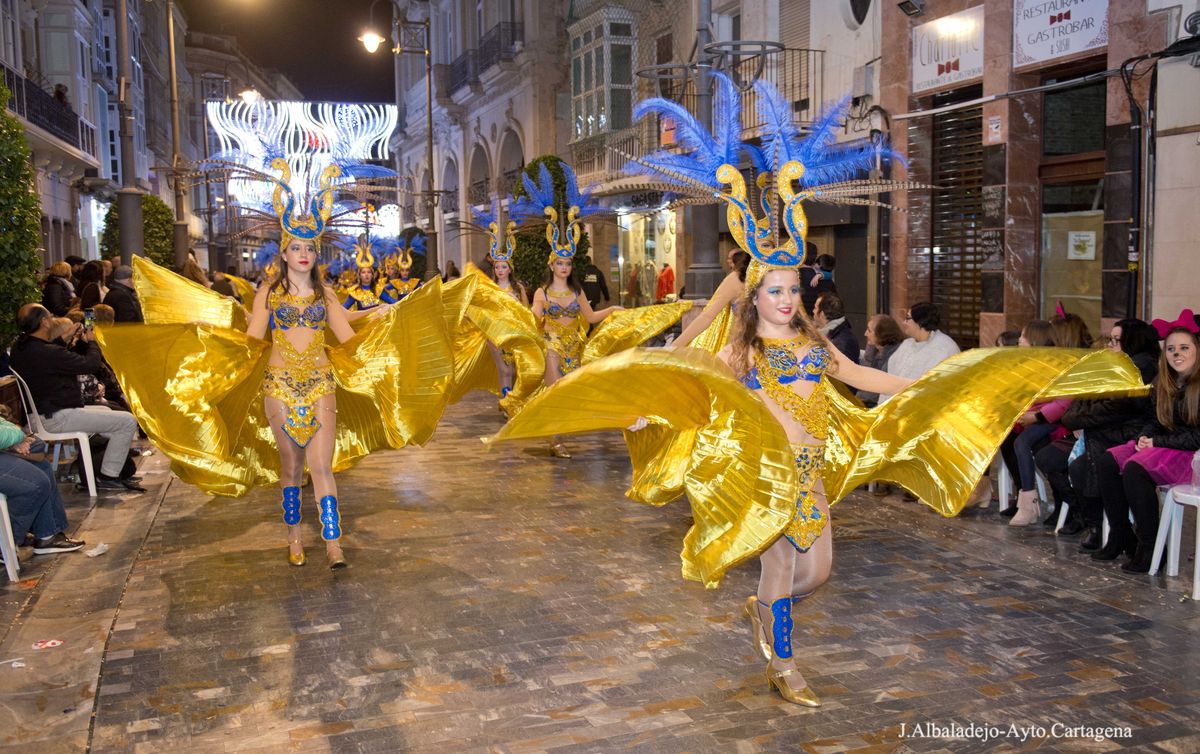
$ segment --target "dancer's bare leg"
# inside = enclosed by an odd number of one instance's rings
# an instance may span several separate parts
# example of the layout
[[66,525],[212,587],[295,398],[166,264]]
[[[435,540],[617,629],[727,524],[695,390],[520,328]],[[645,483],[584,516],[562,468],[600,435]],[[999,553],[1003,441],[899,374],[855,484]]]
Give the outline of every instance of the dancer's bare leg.
[[[778,670],[792,670],[783,680],[793,689],[803,689],[807,683],[796,667],[791,645],[790,631],[785,629],[784,621],[790,623],[792,611],[804,597],[808,596],[828,579],[832,562],[832,535],[828,523],[828,506],[823,495],[814,493],[817,508],[826,524],[816,542],[804,553],[799,552],[786,537],[781,537],[760,556],[762,570],[757,594],[759,615],[767,639],[773,648],[770,666]],[[775,633],[775,622],[780,620],[780,631]]]
[[[281,400],[269,396],[264,398],[264,407],[280,457],[280,485],[286,498],[288,488],[296,488],[297,496],[303,479],[304,465],[304,450],[300,448],[282,428],[287,409]],[[289,551],[294,558],[303,557],[302,528],[300,524],[288,525],[288,535]]]
[[[337,490],[332,467],[332,462],[336,439],[336,399],[334,395],[326,395],[317,400],[315,406],[320,427],[311,439],[306,449],[306,458],[316,497],[323,511],[328,507],[324,501],[332,497],[336,502]],[[326,540],[327,555],[331,563],[342,559],[343,555],[340,543],[340,520],[333,526],[338,532],[338,536],[330,537],[330,529],[329,522],[323,519],[323,536]]]
[[[544,376],[544,384],[548,389],[562,377],[561,370],[561,356],[552,349],[547,349]],[[562,442],[561,436],[556,435],[551,438],[550,447],[552,454],[560,458],[571,458]]]

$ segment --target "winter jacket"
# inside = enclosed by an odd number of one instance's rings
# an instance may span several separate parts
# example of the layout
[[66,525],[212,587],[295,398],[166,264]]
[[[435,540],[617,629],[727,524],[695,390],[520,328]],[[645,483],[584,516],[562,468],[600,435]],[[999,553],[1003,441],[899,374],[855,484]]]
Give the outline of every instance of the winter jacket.
[[51,275],[44,281],[42,290],[43,296],[42,301],[44,307],[57,317],[66,316],[71,306],[75,294],[69,283],[59,277]]

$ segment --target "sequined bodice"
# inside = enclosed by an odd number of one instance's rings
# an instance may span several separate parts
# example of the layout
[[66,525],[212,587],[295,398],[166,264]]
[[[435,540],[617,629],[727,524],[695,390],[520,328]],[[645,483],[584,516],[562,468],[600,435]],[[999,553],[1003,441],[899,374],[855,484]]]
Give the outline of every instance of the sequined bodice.
[[270,325],[272,329],[277,327],[285,331],[294,327],[300,327],[322,331],[326,328],[327,315],[324,303],[315,292],[306,296],[298,296],[275,289],[270,293],[268,302],[271,314]]
[[[741,382],[749,388],[762,391],[803,426],[807,432],[817,439],[825,439],[827,435],[827,408],[824,395],[819,385],[831,360],[831,355],[824,346],[811,346],[802,359],[797,359],[796,352],[808,344],[807,339],[800,337],[787,340],[764,340],[764,352],[757,356],[751,369],[741,377]],[[800,380],[818,384],[806,398],[795,392],[791,386]]]
[[[558,296],[552,294],[547,288],[546,293],[547,303],[545,311],[546,317],[556,319],[569,317],[574,318],[578,317],[581,311],[578,301],[578,296],[572,291],[568,295]],[[567,300],[569,296],[570,303],[565,306],[557,302]]]

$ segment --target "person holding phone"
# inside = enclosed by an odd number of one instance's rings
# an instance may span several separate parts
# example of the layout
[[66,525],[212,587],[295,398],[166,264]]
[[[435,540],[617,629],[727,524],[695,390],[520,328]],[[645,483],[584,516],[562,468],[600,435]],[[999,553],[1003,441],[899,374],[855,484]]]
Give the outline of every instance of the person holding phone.
[[11,350],[9,367],[26,381],[47,430],[54,432],[84,432],[103,435],[108,441],[96,482],[97,488],[110,491],[145,491],[133,476],[122,476],[128,454],[138,423],[130,412],[86,408],[77,376],[95,374],[103,362],[99,346],[95,343],[93,331],[81,333],[80,346],[73,350],[53,341],[54,318],[47,309],[39,304],[27,304],[18,309],[17,322],[19,335]]

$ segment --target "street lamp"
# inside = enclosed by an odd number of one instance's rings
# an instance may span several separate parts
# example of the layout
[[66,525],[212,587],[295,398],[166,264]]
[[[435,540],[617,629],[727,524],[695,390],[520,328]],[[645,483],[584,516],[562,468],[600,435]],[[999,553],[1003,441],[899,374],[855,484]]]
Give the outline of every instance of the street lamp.
[[170,85],[170,101],[172,124],[172,176],[175,210],[173,245],[175,265],[181,270],[188,258],[190,241],[185,206],[186,190],[180,174],[183,160],[181,152],[181,134],[175,40],[175,0],[166,0],[168,54]]
[[[426,157],[429,179],[428,189],[419,191],[424,195],[429,223],[427,235],[427,255],[432,264],[426,264],[426,278],[433,277],[440,269],[440,263],[435,220],[435,213],[438,196],[435,186],[435,170],[433,152],[434,143],[433,128],[433,108],[431,34],[430,20],[416,21],[395,17],[395,6],[393,2],[393,23],[397,44],[391,50],[394,55],[419,54],[424,56],[427,106],[426,119]],[[369,19],[368,30],[358,37],[369,54],[376,52],[384,40],[379,34],[373,31],[373,9],[378,0],[373,0],[369,9]]]

